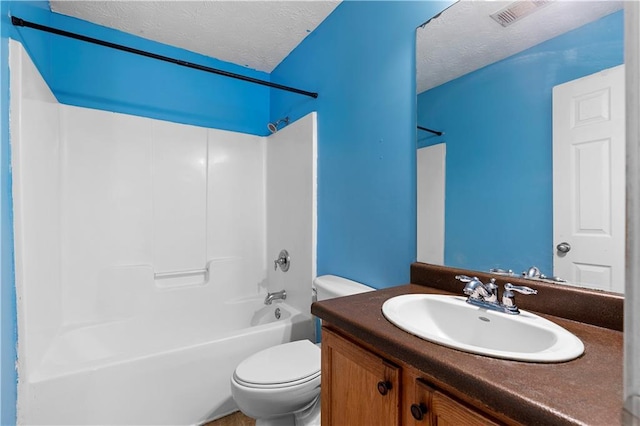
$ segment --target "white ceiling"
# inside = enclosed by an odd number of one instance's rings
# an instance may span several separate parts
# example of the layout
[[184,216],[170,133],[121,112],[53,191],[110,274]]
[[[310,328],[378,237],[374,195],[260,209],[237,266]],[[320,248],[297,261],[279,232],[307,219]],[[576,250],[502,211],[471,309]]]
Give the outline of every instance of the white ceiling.
[[338,6],[341,0],[320,0],[283,1],[277,0],[249,1],[232,0],[186,1],[137,1],[51,0],[50,5],[52,11],[81,19],[138,36],[265,72],[270,72],[311,32]]
[[502,59],[607,15],[623,7],[623,2],[615,0],[603,1],[593,1],[557,0],[505,28],[488,16],[512,3],[508,1],[496,1],[462,0],[443,12],[440,16],[417,30],[417,94]]

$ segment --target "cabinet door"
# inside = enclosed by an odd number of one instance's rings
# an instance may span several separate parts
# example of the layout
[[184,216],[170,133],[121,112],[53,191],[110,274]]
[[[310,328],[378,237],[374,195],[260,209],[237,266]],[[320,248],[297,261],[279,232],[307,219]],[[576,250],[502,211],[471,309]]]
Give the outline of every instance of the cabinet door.
[[406,381],[405,386],[413,386],[412,392],[407,394],[407,404],[405,404],[405,410],[407,410],[405,421],[406,426],[430,426],[432,422],[432,404],[434,389],[423,381],[414,376],[409,380]]
[[322,426],[380,425],[391,426],[400,424],[399,409],[400,380],[398,367],[342,338],[323,327],[322,334],[322,383],[321,390]]
[[465,425],[463,426],[498,425],[494,421],[472,408],[446,395],[435,389],[422,379],[415,377],[412,380],[407,378],[404,386],[411,386],[413,381],[413,388],[410,393],[407,393],[407,402],[404,409],[406,410],[405,423],[408,426],[454,426]]
[[473,426],[498,425],[496,423],[478,412],[454,400],[438,391],[434,391],[432,397],[432,421],[434,426],[456,426],[458,425]]

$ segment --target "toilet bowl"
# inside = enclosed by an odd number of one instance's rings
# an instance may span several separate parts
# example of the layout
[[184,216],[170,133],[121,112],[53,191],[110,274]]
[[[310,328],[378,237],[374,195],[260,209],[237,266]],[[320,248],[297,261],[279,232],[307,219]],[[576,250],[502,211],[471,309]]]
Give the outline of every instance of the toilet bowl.
[[[286,425],[307,426],[320,424],[320,406],[319,402],[320,386],[321,351],[319,346],[308,340],[301,340],[274,346],[258,352],[243,360],[237,367],[231,379],[231,388],[233,399],[244,414],[255,419],[257,426],[275,425],[282,426]],[[322,300],[375,290],[373,288],[336,276],[320,276],[313,281],[318,300]]]
[[318,397],[320,390],[320,348],[308,340],[302,340],[279,345],[260,351],[241,362],[236,369],[231,380],[231,388],[233,397],[242,412],[251,417],[258,419],[268,419],[285,416],[303,410]]

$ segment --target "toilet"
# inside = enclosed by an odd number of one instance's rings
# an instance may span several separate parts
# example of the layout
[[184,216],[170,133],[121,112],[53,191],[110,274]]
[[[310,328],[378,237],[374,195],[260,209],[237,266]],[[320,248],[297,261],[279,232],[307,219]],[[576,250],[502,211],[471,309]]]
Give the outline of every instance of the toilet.
[[[305,426],[320,425],[320,405],[319,401],[320,387],[321,351],[319,345],[307,340],[301,340],[274,346],[258,352],[243,360],[236,368],[231,379],[231,389],[234,400],[244,414],[255,419],[257,426]],[[347,279],[332,275],[318,276],[313,282],[318,301],[376,290],[374,288]]]

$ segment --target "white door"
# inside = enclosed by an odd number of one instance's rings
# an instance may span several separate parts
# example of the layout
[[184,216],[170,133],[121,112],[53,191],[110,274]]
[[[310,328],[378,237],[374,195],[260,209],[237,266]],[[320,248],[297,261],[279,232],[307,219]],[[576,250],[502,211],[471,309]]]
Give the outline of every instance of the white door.
[[417,154],[417,261],[440,265],[444,265],[445,185],[445,160],[446,148],[445,143],[418,149]]
[[554,275],[583,286],[618,292],[624,292],[625,216],[625,109],[624,64],[554,87],[553,92],[553,179]]

